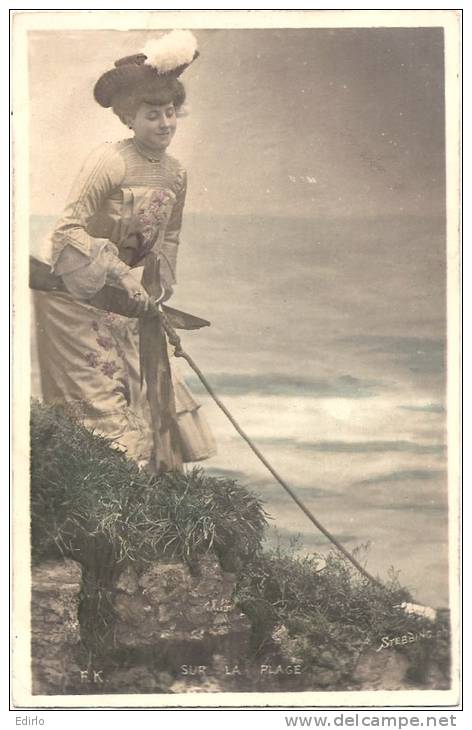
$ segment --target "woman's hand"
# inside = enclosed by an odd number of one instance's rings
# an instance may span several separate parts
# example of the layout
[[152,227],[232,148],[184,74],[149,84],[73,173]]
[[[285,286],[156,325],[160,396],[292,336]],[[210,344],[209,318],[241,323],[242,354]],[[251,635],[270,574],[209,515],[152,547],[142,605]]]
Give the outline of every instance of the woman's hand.
[[147,312],[151,306],[151,299],[144,288],[130,272],[128,272],[119,279],[122,286],[127,292],[130,300],[130,304],[133,309],[133,313],[135,316],[139,316]]

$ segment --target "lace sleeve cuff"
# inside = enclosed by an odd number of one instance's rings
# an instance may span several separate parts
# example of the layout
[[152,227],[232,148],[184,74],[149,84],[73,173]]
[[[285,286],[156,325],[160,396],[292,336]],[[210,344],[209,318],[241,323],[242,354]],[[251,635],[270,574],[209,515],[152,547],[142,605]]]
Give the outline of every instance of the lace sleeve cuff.
[[120,260],[117,255],[118,251],[115,245],[106,240],[96,239],[91,258],[84,255],[71,246],[66,246],[60,256],[54,271],[61,276],[66,288],[74,299],[83,300],[90,300],[106,283],[118,284],[121,278],[129,271],[129,267]]

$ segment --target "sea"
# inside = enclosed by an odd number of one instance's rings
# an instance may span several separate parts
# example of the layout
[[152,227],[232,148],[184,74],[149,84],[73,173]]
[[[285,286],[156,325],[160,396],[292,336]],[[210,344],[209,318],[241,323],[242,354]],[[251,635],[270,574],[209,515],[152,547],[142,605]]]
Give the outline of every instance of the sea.
[[[210,320],[211,327],[182,334],[183,344],[242,428],[322,524],[350,551],[354,550],[370,572],[386,579],[393,571],[418,602],[435,607],[448,606],[448,500],[456,498],[448,485],[446,375],[446,236],[443,218],[410,215],[325,218],[207,215],[187,212],[179,252],[178,281],[171,305]],[[186,364],[180,366],[190,387],[200,401],[217,442],[219,454],[201,465],[212,474],[232,476],[262,499],[269,518],[266,543],[324,556],[330,548],[329,541],[314,527],[253,454],[203,388]],[[31,216],[31,253],[41,257],[54,217]],[[32,394],[41,396],[35,347],[36,328],[32,310]]]

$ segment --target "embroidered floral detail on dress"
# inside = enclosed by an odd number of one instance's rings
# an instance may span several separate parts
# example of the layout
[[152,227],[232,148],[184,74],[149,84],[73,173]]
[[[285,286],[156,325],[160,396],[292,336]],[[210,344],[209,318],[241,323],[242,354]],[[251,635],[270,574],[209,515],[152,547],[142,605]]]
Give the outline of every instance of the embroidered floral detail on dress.
[[93,352],[90,352],[85,355],[85,359],[88,364],[92,367],[97,367],[100,363],[100,358],[97,353]]
[[96,342],[97,342],[99,346],[108,351],[114,347],[114,342],[111,338],[107,337],[104,337],[100,335],[100,336],[96,338]]
[[124,248],[134,250],[134,252],[128,263],[133,266],[137,264],[145,255],[151,251],[158,237],[161,230],[166,224],[171,212],[173,203],[177,199],[174,191],[168,190],[151,190],[146,196],[143,203],[130,222],[128,236]]
[[102,364],[101,369],[101,370],[104,374],[105,375],[111,379],[113,379],[115,372],[119,369],[115,361],[109,361],[107,362]]
[[[90,367],[99,369],[108,378],[113,379],[116,373],[120,373],[121,362],[125,360],[125,354],[120,343],[119,332],[122,328],[122,322],[126,319],[111,312],[106,312],[96,320],[92,320],[91,325],[96,334],[95,340],[100,349],[90,351],[84,355],[84,359]],[[129,383],[124,383],[124,396],[129,403]],[[116,379],[121,380],[120,374]],[[117,356],[120,359],[113,359]]]

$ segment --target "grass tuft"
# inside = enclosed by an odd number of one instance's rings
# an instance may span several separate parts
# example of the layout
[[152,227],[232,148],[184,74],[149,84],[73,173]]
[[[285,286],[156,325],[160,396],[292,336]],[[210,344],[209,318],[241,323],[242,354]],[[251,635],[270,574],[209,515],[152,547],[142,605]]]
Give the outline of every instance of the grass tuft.
[[[423,617],[407,614],[398,607],[403,601],[411,601],[412,597],[399,583],[398,576],[392,568],[383,590],[362,576],[344,557],[334,550],[325,555],[316,554],[304,555],[299,554],[299,547],[294,540],[289,548],[277,547],[258,556],[245,566],[244,574],[239,579],[236,598],[241,609],[250,617],[253,628],[253,649],[256,656],[271,650],[273,631],[285,631],[284,650],[290,652],[292,661],[300,663],[314,678],[328,672],[331,685],[345,686],[351,681],[357,661],[365,650],[372,649],[377,653],[383,637],[415,637],[414,641],[379,650],[385,652],[400,650],[408,655],[410,666],[409,675],[412,680],[420,683],[425,681],[432,656],[447,678],[449,670],[449,626],[447,618],[434,625]],[[369,546],[359,546],[356,558],[362,562],[360,553],[365,553]]]
[[74,558],[88,568],[93,568],[96,576],[118,570],[131,561],[139,571],[157,559],[181,560],[192,566],[201,554],[211,549],[224,556],[231,552],[231,560],[243,562],[260,550],[266,518],[261,502],[233,480],[206,476],[201,468],[185,473],[169,473],[158,477],[140,469],[106,439],[94,434],[82,425],[74,412],[63,407],[33,402],[31,416],[31,525],[33,562],[64,556]]

